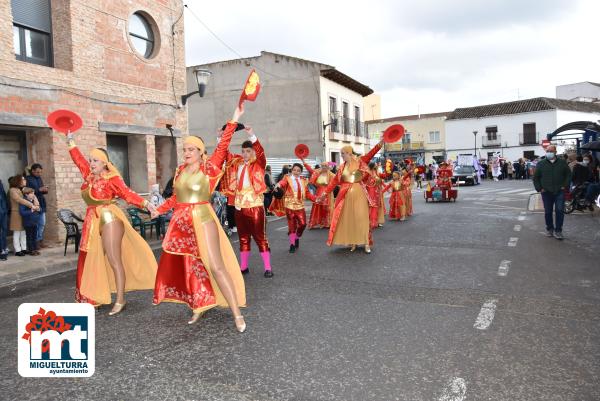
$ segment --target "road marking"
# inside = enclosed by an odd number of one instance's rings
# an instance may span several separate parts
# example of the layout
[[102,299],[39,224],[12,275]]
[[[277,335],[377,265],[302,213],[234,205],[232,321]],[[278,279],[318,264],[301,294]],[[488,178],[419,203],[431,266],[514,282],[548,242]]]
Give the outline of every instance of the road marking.
[[461,401],[465,400],[467,390],[466,381],[462,378],[457,377],[450,380],[447,385],[444,389],[441,396],[438,399],[438,401]]
[[516,247],[519,238],[517,237],[511,237],[507,245],[510,247]]
[[288,229],[288,228],[287,224],[286,226],[280,227],[275,230],[277,231],[282,231]]
[[233,243],[238,243],[239,241],[239,239],[231,241]]
[[528,213],[526,211],[522,211],[521,210],[520,215],[525,215]]
[[484,303],[478,315],[473,327],[480,330],[486,330],[491,324],[493,320],[496,308],[497,299],[490,299]]
[[520,221],[524,221],[526,218],[526,216],[520,215],[522,216],[518,216],[518,220]]
[[503,277],[507,275],[510,268],[511,262],[512,261],[507,260],[503,260],[500,264],[499,268],[498,269],[498,275]]
[[514,226],[514,231],[516,232],[520,232],[522,227],[522,226],[518,224]]

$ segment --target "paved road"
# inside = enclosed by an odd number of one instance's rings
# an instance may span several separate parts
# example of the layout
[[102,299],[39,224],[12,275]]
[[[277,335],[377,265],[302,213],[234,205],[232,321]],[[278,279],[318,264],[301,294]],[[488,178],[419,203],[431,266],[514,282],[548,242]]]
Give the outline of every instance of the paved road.
[[96,375],[88,379],[22,379],[16,372],[16,308],[21,302],[70,302],[74,280],[72,273],[12,298],[0,300],[0,310],[5,322],[0,328],[4,352],[0,367],[0,399],[5,400],[300,400],[530,400],[591,401],[600,399],[600,265],[597,254],[600,223],[588,214],[567,216],[564,233],[568,239],[561,242],[543,236],[543,215],[526,211],[531,182],[508,181],[461,189],[457,204],[425,204],[419,192],[415,192],[415,215],[404,223],[389,222],[375,233],[375,246],[372,255],[324,246],[326,231],[309,231],[298,254],[287,254],[285,219],[269,223],[275,279],[263,279],[256,255],[252,257],[253,269],[247,278],[248,306],[245,312],[249,331],[241,335],[235,332],[228,311],[212,310],[197,325],[187,326],[188,310],[181,305],[165,304],[153,308],[149,292],[130,294],[127,312],[110,318],[105,307],[97,313]]

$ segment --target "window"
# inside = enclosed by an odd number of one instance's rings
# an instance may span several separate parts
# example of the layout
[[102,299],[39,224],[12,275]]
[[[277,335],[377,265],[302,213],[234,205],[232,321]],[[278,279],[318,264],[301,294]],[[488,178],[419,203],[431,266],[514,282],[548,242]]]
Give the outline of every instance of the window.
[[404,136],[402,138],[402,143],[405,144],[410,144],[411,140],[411,134],[407,132],[406,132]]
[[523,157],[524,159],[533,160],[536,158],[535,153],[535,151],[524,151],[523,153]]
[[490,140],[497,140],[497,126],[488,126],[487,128],[486,126],[486,131],[487,139]]
[[358,136],[363,136],[363,133],[361,129],[361,118],[360,107],[358,106],[354,106],[354,110],[355,130],[355,134]]
[[349,109],[349,106],[347,102],[343,101],[342,103],[342,107],[343,127],[343,134],[349,135],[350,133]]
[[13,42],[16,59],[19,60],[40,65],[53,66],[52,47],[51,37],[52,31],[50,12],[50,0],[11,0],[13,20]]
[[330,96],[329,99],[329,113],[331,126],[331,130],[334,132],[339,132],[338,130],[338,126],[337,121],[333,121],[337,116],[338,111],[337,108],[337,99],[334,97]]
[[438,131],[430,131],[429,134],[429,143],[438,143],[441,141],[440,138],[440,132]]
[[538,140],[537,139],[536,127],[536,123],[524,123],[523,126],[523,131],[522,144],[537,144]]
[[151,24],[145,16],[138,12],[136,12],[129,18],[129,34],[131,42],[136,52],[143,56],[145,58],[150,58],[154,50],[154,33]]

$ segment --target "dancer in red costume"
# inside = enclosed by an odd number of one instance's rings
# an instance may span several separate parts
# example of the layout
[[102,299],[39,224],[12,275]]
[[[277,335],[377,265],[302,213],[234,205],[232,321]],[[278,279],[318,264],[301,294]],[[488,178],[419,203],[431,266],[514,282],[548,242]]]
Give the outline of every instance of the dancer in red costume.
[[[329,193],[321,203],[315,201],[312,205],[310,216],[308,224],[308,229],[319,228],[329,228],[331,224],[331,216],[334,209],[334,199],[333,194]],[[318,198],[324,191],[335,175],[331,171],[331,167],[330,163],[325,162],[321,164],[320,168],[316,169],[312,169],[309,165],[302,160],[304,166],[310,175],[309,183],[317,187],[315,197]]]
[[333,244],[350,246],[350,251],[355,252],[357,245],[365,245],[365,253],[371,253],[372,239],[369,217],[369,203],[366,183],[370,175],[367,164],[382,146],[383,142],[379,142],[366,156],[356,157],[351,146],[342,147],[341,154],[344,161],[335,176],[317,201],[323,201],[326,195],[332,192],[336,186],[340,184],[340,190],[337,196],[327,243],[328,247]]
[[383,188],[385,185],[384,180],[387,175],[386,173],[378,173],[376,164],[370,161],[369,166],[370,177],[366,184],[366,186],[369,196],[370,203],[369,208],[369,216],[371,229],[383,226],[385,219],[385,213],[386,213],[383,193]]
[[284,177],[276,186],[276,190],[280,189],[284,191],[283,201],[286,212],[288,227],[288,235],[290,243],[289,253],[294,253],[299,247],[300,239],[306,227],[306,214],[304,204],[305,199],[316,201],[315,196],[310,193],[307,188],[307,180],[300,176],[303,170],[302,165],[296,162],[292,168],[292,175]]
[[86,212],[81,236],[76,281],[76,302],[86,302],[96,306],[111,303],[111,292],[116,292],[116,299],[110,315],[117,314],[125,308],[124,291],[152,288],[157,269],[156,260],[146,241],[137,233],[115,201],[117,197],[140,208],[145,207],[150,211],[155,212],[154,206],[127,187],[118,171],[110,161],[104,149],[93,149],[90,153],[89,162],[76,145],[72,135],[67,135],[70,156],[80,171],[84,179],[81,189],[81,195],[88,206]]
[[185,303],[194,311],[189,324],[195,323],[206,310],[218,306],[229,307],[232,312],[237,331],[244,332],[246,325],[239,309],[246,304],[244,283],[234,251],[215,214],[209,200],[222,175],[221,167],[227,155],[227,149],[243,110],[238,107],[227,125],[222,137],[213,154],[209,158],[205,153],[205,146],[201,138],[194,136],[184,137],[184,164],[177,168],[173,182],[174,194],[160,206],[153,216],[175,209],[163,242],[163,252],[160,259],[154,294],[154,305],[164,301]]
[[403,188],[404,192],[404,197],[406,208],[406,216],[410,216],[413,214],[412,197],[413,175],[412,171],[410,171],[410,165],[408,170],[403,170],[402,183]]
[[391,191],[391,195],[389,200],[390,206],[389,216],[390,220],[400,221],[404,221],[406,218],[406,209],[403,184],[399,173],[394,171],[392,181],[384,187],[383,192]]
[[270,249],[266,232],[266,215],[264,207],[264,194],[266,187],[264,179],[265,175],[266,157],[262,146],[250,127],[245,128],[249,139],[242,143],[242,155],[228,153],[226,158],[227,164],[227,170],[225,180],[222,185],[230,193],[235,194],[235,218],[240,244],[240,268],[243,275],[249,272],[248,263],[251,251],[251,240],[254,239],[257,245],[264,264],[264,277],[271,278],[273,275],[270,258]]

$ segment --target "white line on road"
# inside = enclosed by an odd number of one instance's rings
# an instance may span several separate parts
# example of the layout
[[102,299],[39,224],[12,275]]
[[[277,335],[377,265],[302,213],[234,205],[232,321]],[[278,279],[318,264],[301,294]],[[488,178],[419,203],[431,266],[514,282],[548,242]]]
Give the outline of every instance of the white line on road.
[[287,224],[286,226],[280,227],[275,230],[277,231],[282,231],[288,229],[288,228]]
[[491,324],[493,320],[496,308],[497,299],[490,299],[484,303],[481,309],[473,327],[480,330],[486,330]]
[[507,245],[510,247],[516,247],[519,238],[517,237],[511,237]]
[[514,231],[516,232],[520,232],[522,227],[522,226],[518,224],[514,226]]
[[509,269],[510,269],[511,261],[507,260],[503,260],[500,264],[499,268],[498,269],[498,275],[501,276],[507,276]]
[[462,378],[457,377],[450,380],[447,385],[444,389],[441,396],[438,399],[438,401],[461,401],[465,400],[467,390],[466,381]]
[[528,213],[526,211],[522,211],[521,210],[520,215],[525,215]]

